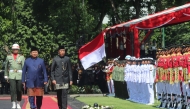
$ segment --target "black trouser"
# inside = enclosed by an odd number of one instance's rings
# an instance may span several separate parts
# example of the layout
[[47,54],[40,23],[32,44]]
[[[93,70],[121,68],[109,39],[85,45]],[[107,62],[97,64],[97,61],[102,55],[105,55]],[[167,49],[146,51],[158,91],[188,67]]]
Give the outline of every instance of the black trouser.
[[122,81],[114,81],[115,92],[115,96],[121,98],[125,99],[129,97],[128,96],[126,85],[127,85],[126,82]]
[[41,109],[42,104],[43,96],[36,96],[36,103],[37,109]]
[[6,82],[1,82],[1,86],[2,84],[1,89],[1,94],[5,93],[4,92],[4,90],[7,95],[8,93],[8,83]]
[[[41,109],[42,104],[43,96],[36,96],[36,101],[35,99],[35,96],[29,96],[29,100],[30,106],[31,109],[35,109],[37,105],[37,109]],[[36,102],[36,106],[35,104],[35,100]]]
[[60,89],[58,90],[57,91],[57,95],[58,105],[59,109],[67,109],[67,89]]
[[104,80],[97,80],[97,85],[98,83],[99,88],[103,94],[105,93],[109,93],[107,85],[107,82]]
[[22,84],[21,80],[10,79],[9,81],[10,83],[10,87],[11,101],[21,101],[22,97]]

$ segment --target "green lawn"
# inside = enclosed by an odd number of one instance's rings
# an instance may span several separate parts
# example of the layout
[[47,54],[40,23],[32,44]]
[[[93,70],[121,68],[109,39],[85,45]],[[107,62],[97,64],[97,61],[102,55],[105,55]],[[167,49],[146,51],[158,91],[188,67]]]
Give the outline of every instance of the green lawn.
[[136,103],[121,99],[112,97],[78,97],[77,99],[80,101],[85,103],[86,104],[93,105],[94,103],[98,103],[100,105],[104,105],[113,106],[114,108],[115,109],[159,109],[155,107],[159,105],[159,103],[156,99],[155,102],[155,104],[153,105],[148,105],[140,104]]

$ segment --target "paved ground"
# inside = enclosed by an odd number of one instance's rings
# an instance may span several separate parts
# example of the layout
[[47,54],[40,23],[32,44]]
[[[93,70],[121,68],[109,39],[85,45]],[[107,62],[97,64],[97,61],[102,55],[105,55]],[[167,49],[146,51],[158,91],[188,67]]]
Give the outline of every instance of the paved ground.
[[[68,104],[71,109],[81,109],[85,104],[75,99],[75,97],[79,97],[77,95],[75,96],[70,97],[70,94],[68,97]],[[11,105],[12,105],[10,99],[10,95],[0,95],[0,109],[10,109]],[[47,95],[44,95],[44,97],[55,97],[55,93],[51,93]],[[25,95],[23,95],[23,100],[21,102],[22,107],[23,106],[26,99],[24,99],[28,97]],[[45,104],[44,102],[43,105]],[[55,109],[58,107],[54,108]],[[22,109],[24,109],[23,107]]]
[[[0,103],[0,109],[11,109],[10,106],[11,108],[11,103],[9,99],[5,100],[7,99],[2,100],[1,98]],[[22,100],[21,105],[23,105],[24,101],[25,100]]]

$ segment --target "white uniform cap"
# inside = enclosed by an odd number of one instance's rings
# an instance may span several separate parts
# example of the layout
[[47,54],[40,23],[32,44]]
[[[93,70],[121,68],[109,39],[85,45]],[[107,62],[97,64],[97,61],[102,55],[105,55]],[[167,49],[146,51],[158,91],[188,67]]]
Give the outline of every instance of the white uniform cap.
[[128,55],[124,58],[127,59],[129,60],[131,57],[132,56]]
[[133,57],[130,58],[133,60],[137,59],[133,56]]
[[13,44],[12,47],[12,49],[20,49],[20,46],[17,44]]

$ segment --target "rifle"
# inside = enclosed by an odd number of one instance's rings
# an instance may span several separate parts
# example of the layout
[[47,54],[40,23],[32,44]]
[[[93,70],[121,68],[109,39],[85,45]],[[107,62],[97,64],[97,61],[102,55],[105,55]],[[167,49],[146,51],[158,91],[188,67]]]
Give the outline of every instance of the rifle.
[[8,55],[9,53],[10,55],[10,51],[7,45],[4,45],[4,48]]

